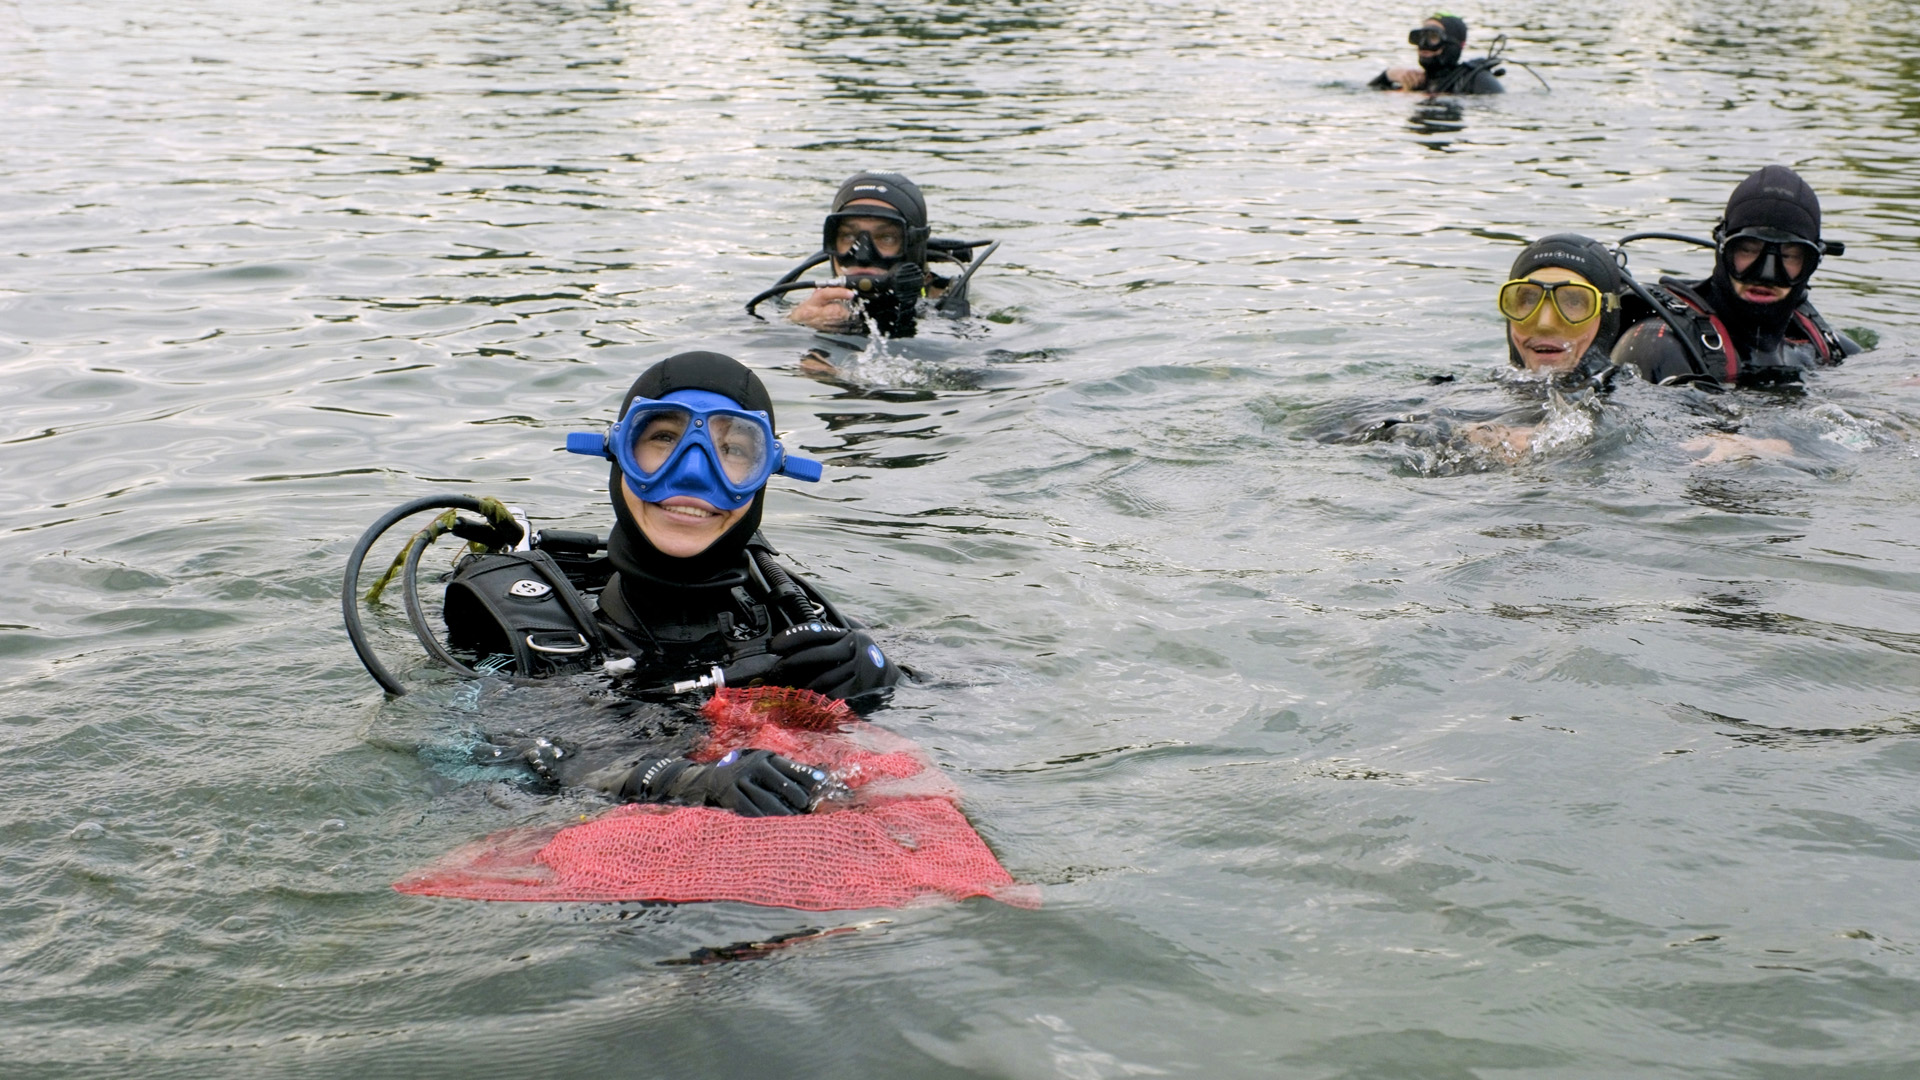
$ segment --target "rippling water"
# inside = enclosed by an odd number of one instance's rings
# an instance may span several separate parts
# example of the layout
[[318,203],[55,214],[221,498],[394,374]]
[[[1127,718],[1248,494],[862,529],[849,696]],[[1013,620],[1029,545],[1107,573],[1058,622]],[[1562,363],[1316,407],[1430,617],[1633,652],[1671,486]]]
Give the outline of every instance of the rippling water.
[[[1916,317],[1920,315],[1920,34],[1893,0],[1557,9],[1502,1],[1466,11],[1479,41],[1502,28],[1554,91],[1511,68],[1508,96],[1442,109],[1359,87],[1401,53],[1413,8],[1021,2],[305,2],[1,3],[0,380],[6,610],[0,616],[9,794],[0,804],[0,1061],[7,1075],[1137,1076],[1905,1076],[1916,1068],[1920,766]],[[501,495],[553,524],[603,526],[604,475],[555,450],[652,360],[692,345],[732,352],[763,370],[794,441],[833,465],[824,485],[776,485],[768,526],[789,555],[928,676],[881,719],[932,749],[1008,868],[1045,888],[1038,912],[984,902],[837,918],[741,907],[534,907],[422,901],[390,892],[394,877],[486,831],[592,810],[586,798],[545,799],[450,764],[477,723],[565,707],[557,691],[478,695],[418,669],[419,693],[386,703],[347,651],[334,592],[351,541],[381,509],[434,490]],[[1512,465],[1461,448],[1439,425],[1538,404],[1507,382],[1492,292],[1522,239],[1553,231],[1707,230],[1737,179],[1773,160],[1801,169],[1849,252],[1821,267],[1816,296],[1836,325],[1876,330],[1882,345],[1796,396],[1744,394],[1715,402],[1629,385],[1596,410],[1554,406],[1555,446]],[[811,336],[738,307],[805,253],[837,180],[869,164],[906,169],[928,189],[939,233],[1006,241],[974,286],[978,318],[850,363],[833,383],[799,375]],[[1717,429],[1787,440],[1793,457],[1700,464],[1687,442]],[[674,964],[727,944],[842,926],[747,962]],[[1636,245],[1634,269],[1705,272],[1695,252]],[[1439,435],[1368,441],[1385,418]]]

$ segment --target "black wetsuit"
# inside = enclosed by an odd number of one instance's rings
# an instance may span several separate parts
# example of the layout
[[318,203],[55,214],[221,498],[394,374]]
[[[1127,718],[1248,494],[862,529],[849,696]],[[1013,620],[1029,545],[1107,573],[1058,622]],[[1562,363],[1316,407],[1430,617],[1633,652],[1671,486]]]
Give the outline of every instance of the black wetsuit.
[[1667,308],[1671,321],[1655,313],[1630,327],[1612,351],[1612,361],[1638,372],[1645,381],[1662,384],[1698,383],[1723,388],[1797,383],[1806,370],[1833,365],[1862,350],[1854,340],[1832,329],[1805,298],[1805,288],[1772,306],[1744,302],[1716,277],[1688,282],[1665,277],[1650,293]]
[[[1504,93],[1504,86],[1494,72],[1495,63],[1485,58],[1476,58],[1447,66],[1427,70],[1425,82],[1419,89],[1429,93],[1459,95]],[[1370,88],[1390,90],[1400,88],[1384,70],[1368,84]]]

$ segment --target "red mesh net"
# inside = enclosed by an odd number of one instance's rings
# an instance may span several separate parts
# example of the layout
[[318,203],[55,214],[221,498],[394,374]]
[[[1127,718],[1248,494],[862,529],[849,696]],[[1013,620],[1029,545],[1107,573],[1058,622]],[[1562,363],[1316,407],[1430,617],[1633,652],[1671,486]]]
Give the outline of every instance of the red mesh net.
[[722,690],[703,709],[713,727],[692,758],[711,761],[734,749],[762,748],[824,768],[847,790],[806,816],[750,818],[711,808],[625,805],[576,826],[508,830],[457,850],[438,863],[396,882],[395,889],[408,894],[514,901],[733,901],[819,911],[901,906],[930,899],[989,896],[1028,907],[1038,902],[1032,889],[1015,884],[956,806],[956,790],[913,743],[857,719],[845,704],[804,690],[770,687]]

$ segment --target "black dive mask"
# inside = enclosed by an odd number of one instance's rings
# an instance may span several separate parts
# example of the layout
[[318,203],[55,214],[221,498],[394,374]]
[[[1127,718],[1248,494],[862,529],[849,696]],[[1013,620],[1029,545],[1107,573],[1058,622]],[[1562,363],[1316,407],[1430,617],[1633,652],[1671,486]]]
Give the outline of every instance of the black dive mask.
[[1753,227],[1732,235],[1717,237],[1720,262],[1731,279],[1744,283],[1791,289],[1805,284],[1819,264],[1823,245],[1775,228]]
[[[834,256],[839,271],[843,273],[852,266],[888,270],[903,262],[924,264],[929,230],[923,226],[915,226],[889,206],[856,205],[828,214],[823,224],[822,250]],[[841,234],[843,224],[862,219],[884,222],[898,230],[899,240],[897,253],[890,256],[881,253],[872,228],[857,227],[850,244],[843,245]]]
[[1445,71],[1459,64],[1464,42],[1452,40],[1442,28],[1422,26],[1410,31],[1408,37],[1409,43],[1424,51],[1439,50],[1436,56],[1418,56],[1420,68],[1430,73]]

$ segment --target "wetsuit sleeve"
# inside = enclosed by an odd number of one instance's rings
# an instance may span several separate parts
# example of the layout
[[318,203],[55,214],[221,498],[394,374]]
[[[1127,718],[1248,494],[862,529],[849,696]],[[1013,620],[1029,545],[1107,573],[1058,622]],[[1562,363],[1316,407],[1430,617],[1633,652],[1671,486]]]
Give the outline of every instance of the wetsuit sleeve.
[[1654,318],[1637,323],[1623,335],[1612,351],[1611,358],[1614,363],[1635,371],[1645,381],[1658,384],[1679,377],[1692,377],[1695,373],[1685,347],[1662,319]]
[[1380,90],[1393,90],[1398,88],[1396,83],[1391,80],[1387,72],[1384,70],[1367,84],[1369,88]]

